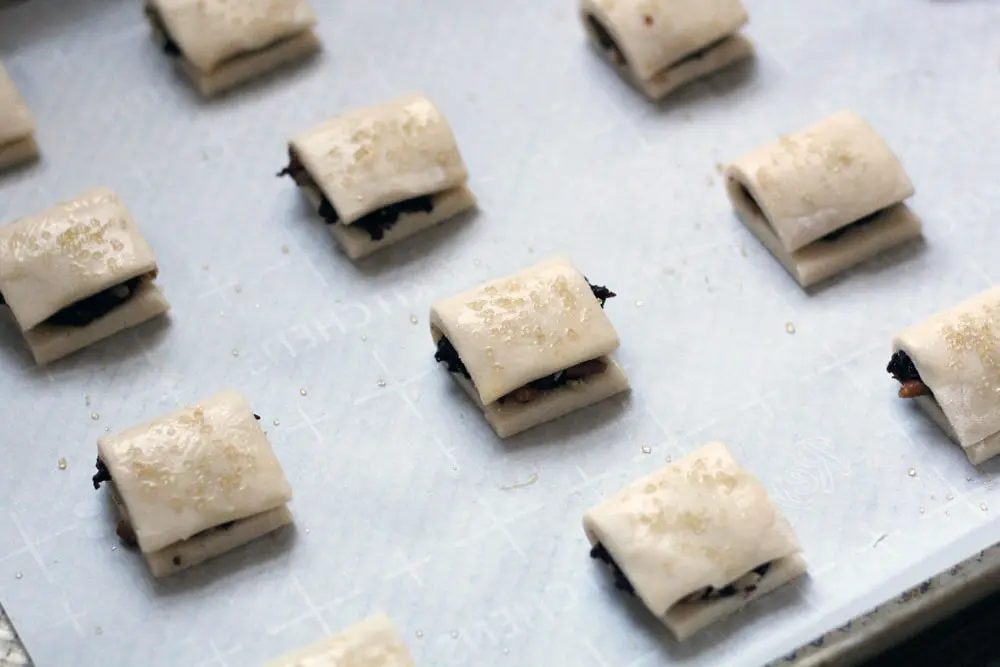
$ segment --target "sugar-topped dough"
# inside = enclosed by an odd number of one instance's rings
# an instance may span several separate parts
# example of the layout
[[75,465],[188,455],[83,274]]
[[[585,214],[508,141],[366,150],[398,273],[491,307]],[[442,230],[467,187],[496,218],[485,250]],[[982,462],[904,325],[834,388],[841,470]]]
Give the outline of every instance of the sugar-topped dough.
[[[628,389],[628,378],[609,355],[619,347],[619,338],[587,279],[564,257],[555,257],[512,275],[489,282],[433,304],[430,313],[431,333],[440,350],[444,340],[453,348],[468,374],[453,372],[453,376],[482,410],[499,436],[505,437],[587,406]],[[597,372],[580,372],[580,378],[565,382],[555,381],[559,374],[574,369],[585,371],[589,367]],[[531,385],[545,378],[553,379],[536,391]],[[518,392],[527,388],[532,395],[525,400],[517,399]]]
[[[592,546],[603,545],[648,609],[661,620],[680,641],[750,601],[804,573],[805,566],[795,534],[759,482],[736,462],[724,445],[718,442],[708,444],[652,474],[641,478],[585,513],[583,521],[585,532]],[[688,597],[708,587],[721,590],[763,564],[772,564],[754,588],[726,597],[692,600]]]
[[113,435],[98,439],[98,456],[109,471],[113,497],[135,535],[136,541],[158,577],[231,549],[291,521],[286,506],[293,493],[265,435],[244,396],[229,389],[196,404]]
[[407,648],[395,627],[386,615],[379,613],[370,617],[332,637],[268,663],[266,667],[414,667],[414,663]]

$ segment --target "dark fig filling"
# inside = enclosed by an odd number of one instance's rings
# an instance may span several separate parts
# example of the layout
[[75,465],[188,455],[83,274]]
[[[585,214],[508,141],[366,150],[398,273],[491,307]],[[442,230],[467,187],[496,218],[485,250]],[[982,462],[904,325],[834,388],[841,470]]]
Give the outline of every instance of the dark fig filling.
[[147,4],[145,8],[145,13],[148,19],[155,29],[163,38],[164,42],[162,46],[164,53],[171,57],[178,57],[182,56],[182,52],[177,42],[173,39],[159,13],[153,6]]
[[[383,240],[386,231],[394,227],[401,215],[415,213],[429,213],[433,211],[434,203],[432,195],[423,195],[398,202],[375,210],[363,216],[351,224],[350,227],[362,229],[375,241]],[[289,163],[277,176],[290,176],[299,187],[308,187],[319,193],[322,199],[318,213],[328,225],[341,223],[341,218],[332,204],[322,192],[297,156],[293,151],[289,151]]]
[[900,350],[893,354],[886,368],[887,372],[891,374],[894,379],[900,383],[898,394],[900,398],[913,398],[923,395],[933,396],[932,392],[923,382],[911,358],[904,351]]
[[[574,380],[579,380],[605,372],[609,365],[602,357],[582,362],[564,370],[542,377],[523,386],[498,399],[498,404],[511,400],[520,403],[527,403],[536,399],[542,392],[555,390]],[[445,364],[449,372],[461,375],[471,382],[473,381],[469,372],[455,348],[446,337],[442,336],[437,342],[435,361]],[[604,286],[587,283],[603,309],[607,300],[617,295]]]
[[[122,305],[135,296],[147,276],[139,276],[113,286],[102,291],[73,303],[58,311],[40,324],[44,325],[72,327],[83,327],[104,316]],[[2,294],[0,294],[0,305],[5,304]]]
[[[751,593],[758,588],[759,583],[771,568],[773,562],[768,562],[756,567],[735,581],[719,589],[710,586],[698,590],[684,597],[680,602],[699,602],[727,598],[746,593]],[[624,573],[607,550],[601,543],[597,543],[590,551],[590,557],[602,561],[611,569],[614,579],[615,588],[623,591],[632,596],[636,595],[634,588]]]
[[623,53],[606,27],[592,14],[588,14],[586,18],[587,23],[601,47],[610,54],[613,61],[618,65],[626,65],[627,61]]

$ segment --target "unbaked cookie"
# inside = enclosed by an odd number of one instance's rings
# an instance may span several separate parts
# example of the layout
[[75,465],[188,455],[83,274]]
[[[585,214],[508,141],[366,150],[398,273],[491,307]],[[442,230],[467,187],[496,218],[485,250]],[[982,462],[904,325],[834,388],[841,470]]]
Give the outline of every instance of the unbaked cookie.
[[621,75],[635,84],[651,99],[660,99],[683,85],[753,56],[753,45],[738,32],[749,20],[741,0],[580,0],[580,14],[587,34],[594,47]]
[[74,199],[0,228],[0,303],[7,302],[38,364],[48,363],[167,312],[169,304],[154,282],[158,272],[155,258],[128,210],[112,191],[103,188],[86,192]]
[[468,173],[447,120],[429,99],[421,95],[408,95],[379,106],[356,110],[334,118],[292,139],[289,143],[289,165],[280,174],[292,177],[307,199],[323,218],[343,251],[354,260],[398,242],[474,207],[477,200],[467,187]]
[[22,99],[14,83],[1,62],[0,65],[0,170],[30,161],[38,156],[38,148],[34,137],[35,125],[32,115]]
[[804,574],[807,568],[792,528],[771,501],[762,485],[736,462],[722,443],[710,443],[652,474],[635,481],[625,489],[585,513],[582,525],[592,546],[591,557],[605,562],[613,571],[617,587],[640,598],[647,608],[681,641],[771,591]]
[[318,20],[306,0],[147,0],[146,13],[154,38],[168,55],[174,58],[202,95],[212,96],[294,61],[300,60],[320,49],[320,43],[312,29]]
[[414,663],[405,644],[389,618],[383,614],[376,614],[328,639],[268,663],[266,667],[414,667]]
[[446,364],[453,377],[483,411],[487,421],[502,439],[598,402],[630,388],[626,375],[609,355],[619,347],[619,337],[603,309],[605,300],[616,295],[601,286],[593,286],[566,258],[553,258],[510,276],[490,282],[434,304],[430,312],[431,333],[437,348],[435,359]]
[[286,503],[293,497],[289,485],[254,412],[240,393],[229,390],[191,406],[98,441],[98,471],[94,478],[95,489],[106,482],[123,519],[117,531],[124,542],[137,544],[156,578],[169,575],[231,550],[291,522]]
[[852,111],[842,111],[811,127],[757,149],[733,162],[726,170],[726,191],[738,216],[804,288],[817,283],[921,235],[921,223],[903,201],[914,193],[913,185],[896,156],[876,132]]
[[978,464],[1000,454],[1000,287],[994,287],[897,334],[893,340],[893,355],[886,369],[900,384],[899,397],[912,399],[960,446],[973,464]]

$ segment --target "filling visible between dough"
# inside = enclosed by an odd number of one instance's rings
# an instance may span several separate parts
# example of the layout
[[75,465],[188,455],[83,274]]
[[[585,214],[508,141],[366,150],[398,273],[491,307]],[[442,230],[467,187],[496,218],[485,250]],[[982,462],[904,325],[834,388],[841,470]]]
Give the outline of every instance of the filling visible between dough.
[[183,54],[177,42],[173,39],[159,13],[151,4],[147,4],[145,8],[145,13],[156,34],[162,38],[163,42],[162,46],[164,53],[172,57],[181,57]]
[[[746,185],[731,177],[727,185],[732,196],[740,201],[750,214],[763,221],[774,235],[780,238],[772,223]],[[880,209],[860,219],[832,231],[817,239],[812,243],[823,243],[835,241],[847,233],[873,223],[886,209]]]
[[[173,38],[158,11],[151,4],[147,4],[145,10],[146,15],[154,30],[162,39],[162,47],[165,54],[173,58],[179,58],[184,57],[183,51],[177,41]],[[254,50],[246,50],[235,53],[220,62],[214,67],[213,71],[219,70],[232,62],[249,55],[262,52],[299,36],[293,35],[279,38]]]
[[[108,483],[112,488],[113,497],[120,499],[120,495],[114,487],[114,481],[109,469],[102,459],[98,456],[95,466],[97,471],[92,477],[92,482],[95,490],[99,490],[103,483]],[[130,520],[127,516],[127,507],[125,511],[126,516],[119,520],[116,526],[116,534],[127,547],[138,547],[138,540]],[[229,531],[239,520],[230,520],[201,531],[187,539],[195,539],[214,531]],[[176,556],[173,560],[175,566],[181,566],[180,556]],[[260,415],[254,414],[256,421],[261,421]],[[124,501],[120,504],[124,506]]]
[[714,41],[703,47],[694,50],[676,60],[663,69],[662,72],[668,71],[702,58],[710,52],[718,47],[731,37],[727,35]]
[[[509,400],[519,403],[528,403],[534,401],[543,392],[558,389],[572,381],[578,381],[606,372],[609,363],[606,357],[599,357],[579,363],[568,368],[534,380],[498,399],[497,403],[502,404]],[[437,348],[434,361],[445,363],[449,372],[462,375],[474,385],[470,373],[453,345],[442,333],[437,341]],[[593,294],[603,308],[607,300],[617,295],[605,286],[594,285],[587,281]]]
[[[741,594],[748,594],[755,591],[772,566],[772,562],[768,561],[754,568],[734,581],[721,588],[705,587],[691,593],[680,600],[677,604],[703,602],[732,597]],[[635,589],[624,573],[604,546],[599,542],[591,549],[590,557],[604,562],[612,571],[615,587],[635,597]]]
[[627,65],[627,60],[608,29],[592,14],[586,15],[586,22],[587,26],[599,44],[608,54],[616,65],[621,66]]
[[899,398],[915,398],[922,395],[934,396],[931,391],[923,382],[912,360],[905,351],[899,350],[893,354],[886,368],[887,372],[901,384],[898,392]]
[[[141,287],[155,278],[157,272],[153,271],[147,274],[135,277],[101,291],[93,295],[77,301],[61,309],[42,322],[39,326],[83,327],[104,316],[122,305],[134,297]],[[0,306],[6,302],[0,293]]]
[[[416,213],[432,213],[434,206],[434,195],[424,195],[397,202],[368,213],[348,226],[365,230],[373,241],[379,241],[383,239],[386,232],[394,226],[402,215]],[[317,212],[327,224],[341,224],[341,218],[333,205],[326,197],[295,153],[289,150],[289,164],[277,176],[290,176],[300,188],[311,188],[321,196],[322,200]]]

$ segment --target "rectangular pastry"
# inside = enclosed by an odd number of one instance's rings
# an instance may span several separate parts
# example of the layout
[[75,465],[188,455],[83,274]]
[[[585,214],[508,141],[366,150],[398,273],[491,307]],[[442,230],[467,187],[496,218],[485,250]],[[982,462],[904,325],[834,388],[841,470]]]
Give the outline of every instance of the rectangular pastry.
[[352,259],[359,259],[379,249],[387,247],[474,207],[477,201],[466,185],[468,173],[447,120],[429,99],[422,95],[408,95],[382,105],[353,111],[334,118],[292,139],[289,143],[289,165],[278,175],[291,177],[325,222],[342,249]]
[[566,258],[553,258],[513,275],[490,282],[434,304],[430,312],[431,333],[437,348],[435,359],[446,364],[453,377],[481,409],[498,436],[504,438],[598,402],[630,388],[625,372],[609,356],[619,345],[619,338],[603,309],[605,300],[616,295],[601,286],[593,286]]
[[661,99],[681,86],[753,56],[753,45],[738,32],[749,20],[741,0],[580,0],[580,15],[590,42],[618,73],[636,85],[651,99]]
[[146,14],[154,38],[192,81],[202,96],[213,96],[289,63],[303,59],[319,50],[320,43],[312,29],[318,20],[306,0],[146,0]]
[[34,138],[35,124],[32,116],[20,95],[14,83],[1,62],[0,65],[0,170],[30,161],[38,156],[38,147]]
[[913,400],[960,446],[973,464],[979,464],[1000,453],[1000,287],[994,287],[897,334],[893,340],[893,353],[886,370],[900,383],[899,397]]
[[168,303],[154,282],[158,271],[154,256],[128,210],[112,191],[103,188],[86,192],[74,199],[0,228],[0,304],[6,303],[13,314],[38,365],[48,363],[164,313],[170,308]]
[[95,488],[106,482],[122,517],[117,533],[126,544],[138,546],[155,577],[164,577],[236,548],[291,522],[286,505],[293,494],[265,435],[244,396],[229,389],[199,403],[98,441],[97,473],[93,479]]
[[383,614],[375,614],[336,635],[316,644],[269,662],[266,667],[415,667],[408,649],[389,618]]
[[592,546],[591,557],[605,562],[614,573],[616,587],[639,597],[648,609],[665,624],[679,642],[748,604],[753,600],[804,574],[806,568],[795,533],[755,478],[739,466],[723,443],[709,443],[658,471],[640,479],[585,513],[583,520],[584,530]]
[[726,170],[726,190],[734,208],[743,223],[785,267],[803,288],[813,285],[922,234],[920,220],[902,202],[914,193],[913,185],[893,151],[867,123],[851,111],[842,111],[811,127],[753,151],[730,164]]

